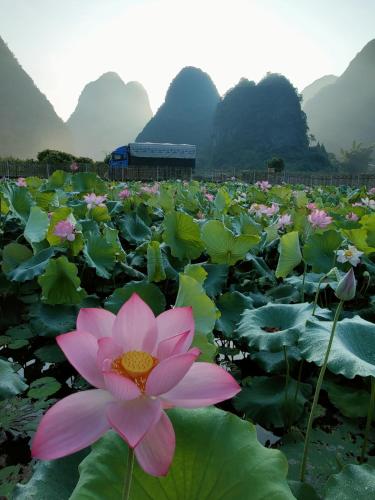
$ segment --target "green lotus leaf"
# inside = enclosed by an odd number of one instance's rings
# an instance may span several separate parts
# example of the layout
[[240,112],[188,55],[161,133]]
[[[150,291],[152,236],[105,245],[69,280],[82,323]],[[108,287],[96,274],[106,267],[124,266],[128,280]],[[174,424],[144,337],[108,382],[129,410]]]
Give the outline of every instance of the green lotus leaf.
[[123,237],[129,242],[137,245],[149,240],[150,240],[151,236],[151,230],[145,223],[142,218],[138,216],[135,212],[124,216],[120,219],[119,224],[120,231]]
[[229,194],[225,188],[219,188],[217,192],[214,202],[214,205],[216,209],[220,214],[225,213],[226,213],[231,204],[231,198]]
[[159,282],[166,279],[166,275],[164,267],[164,262],[160,247],[160,243],[157,241],[151,241],[147,247],[147,273],[149,282]]
[[247,252],[259,242],[259,236],[253,235],[254,234],[236,236],[232,231],[225,227],[221,221],[215,220],[210,220],[203,225],[202,232],[202,239],[206,246],[207,253],[210,256],[213,263],[233,265],[240,260],[244,259]]
[[304,482],[293,480],[287,480],[293,494],[297,500],[320,500],[320,498],[312,486]]
[[252,309],[253,305],[252,299],[235,290],[234,292],[228,292],[220,296],[216,303],[221,315],[217,321],[215,326],[216,330],[220,331],[228,338],[232,338],[235,329],[240,320],[241,316],[245,309]]
[[236,409],[240,414],[244,414],[254,422],[259,424],[267,428],[272,427],[278,428],[283,426],[289,418],[292,424],[299,419],[303,413],[305,405],[312,392],[311,386],[308,384],[301,383],[297,392],[297,381],[290,377],[287,390],[284,376],[270,377],[260,376],[251,378],[247,386],[243,388],[234,401],[234,405]]
[[31,208],[35,202],[33,200],[29,192],[26,188],[8,184],[3,187],[3,192],[4,196],[8,202],[9,208],[13,214],[25,224],[27,222],[30,212]]
[[31,244],[40,242],[44,240],[46,236],[50,221],[47,213],[37,206],[31,207],[29,218],[28,218],[24,232],[24,236]]
[[28,391],[27,396],[34,399],[44,399],[54,394],[61,388],[61,384],[53,377],[41,377],[43,378],[36,379],[31,383]]
[[367,390],[336,383],[326,379],[323,384],[323,389],[326,390],[329,400],[345,417],[357,419],[358,418],[363,418],[367,417],[370,398],[370,394]]
[[12,242],[7,245],[3,248],[2,257],[2,269],[5,274],[8,274],[15,269],[21,264],[31,258],[33,254],[31,250],[26,246],[18,243]]
[[277,278],[283,277],[284,278],[301,262],[302,258],[301,249],[300,251],[299,235],[298,231],[293,231],[283,235],[280,239],[279,258],[275,274]]
[[201,264],[189,264],[184,267],[184,274],[193,278],[194,279],[203,286],[208,274],[207,272]]
[[43,275],[39,276],[38,281],[42,289],[42,301],[50,305],[61,304],[70,305],[80,303],[86,295],[86,291],[80,287],[80,280],[78,276],[78,270],[75,264],[69,262],[65,256],[62,256],[56,259],[50,259]]
[[[350,422],[345,422],[333,427],[331,426],[325,431],[318,428],[313,428],[311,436],[306,474],[305,478],[306,482],[313,485],[320,498],[326,499],[324,492],[328,478],[333,474],[338,474],[344,465],[355,462],[360,453],[360,448],[363,442],[363,433],[359,431],[357,426]],[[289,465],[288,479],[299,480],[301,458],[303,453],[304,441],[304,437],[300,430],[289,434],[283,437],[280,449],[287,457]],[[375,458],[371,456],[368,459],[372,466],[375,464]],[[370,446],[374,446],[374,433],[370,437]],[[342,497],[336,497],[338,499]]]
[[83,253],[85,260],[89,267],[95,268],[97,275],[105,279],[111,279],[111,272],[114,268],[116,256],[116,246],[110,243],[108,243],[104,236],[89,232],[85,234],[86,240],[83,249]]
[[76,319],[78,312],[77,308],[75,306],[61,305],[50,305],[39,302],[29,306],[29,318],[31,327],[35,335],[42,336],[51,337],[74,330],[76,325]]
[[[257,442],[255,427],[233,415],[214,408],[204,408],[192,410],[183,410],[175,409],[168,412],[176,434],[176,452],[169,472],[166,477],[154,477],[143,472],[136,463],[134,470],[131,491],[132,500],[156,499],[161,500],[210,500],[222,498],[226,500],[262,500],[266,499],[287,500],[294,498],[286,481],[286,461],[280,452],[265,448]],[[115,432],[109,432],[93,446],[93,452],[80,464],[80,478],[70,500],[105,500],[120,499],[127,456],[127,445]]]
[[211,333],[214,327],[216,320],[220,314],[217,309],[214,303],[206,294],[201,284],[191,277],[181,273],[179,277],[179,287],[175,305],[177,307],[192,306],[195,323],[195,328],[197,332],[207,335]]
[[322,233],[313,233],[308,239],[303,249],[303,256],[306,263],[311,265],[313,273],[328,273],[334,266],[335,256],[335,252],[340,246],[343,239],[339,231],[329,230]]
[[61,221],[66,220],[71,214],[71,209],[68,207],[60,207],[54,211],[51,217],[49,226],[47,234],[47,240],[51,245],[61,245],[62,239],[54,234],[55,228],[57,224]]
[[126,284],[124,287],[116,289],[114,293],[109,297],[105,303],[105,308],[116,314],[124,303],[130,298],[133,293],[137,293],[150,307],[153,311],[155,315],[161,314],[165,310],[166,302],[164,295],[161,291],[155,284],[142,281],[137,282],[133,281]]
[[71,174],[65,171],[61,170],[55,170],[49,177],[46,185],[45,188],[49,190],[53,190],[58,189],[63,187],[65,183],[68,179]]
[[[264,350],[268,351],[277,352],[282,350],[283,346],[289,346],[296,345],[299,336],[305,327],[305,323],[312,316],[313,305],[309,303],[303,303],[299,304],[268,304],[257,309],[247,310],[243,313],[241,321],[235,333],[235,337],[244,339],[247,343],[249,347],[255,348],[260,351]],[[316,313],[325,317],[329,316],[329,311],[317,309]]]
[[9,273],[8,276],[11,281],[24,282],[32,279],[36,277],[41,275],[46,269],[51,258],[59,249],[49,247],[51,248],[44,249],[40,251],[35,255],[31,258],[23,262]]
[[365,464],[363,465],[347,465],[337,474],[332,475],[328,480],[325,489],[324,500],[373,500],[375,491],[375,467],[370,465]]
[[111,218],[109,214],[108,207],[106,206],[94,206],[89,212],[91,218],[94,220],[98,222],[106,222],[110,220]]
[[11,363],[3,359],[0,359],[0,400],[2,400],[18,394],[24,391],[28,386],[24,382],[21,376],[16,373],[15,372]]
[[227,281],[228,277],[228,271],[229,267],[225,264],[203,264],[203,267],[207,273],[207,276],[204,283],[204,288],[208,296],[214,297],[220,294]]
[[46,345],[34,351],[35,356],[41,361],[51,363],[57,363],[65,361],[65,356],[57,344],[55,345]]
[[[365,320],[358,316],[352,318],[343,320],[338,322],[328,361],[328,368],[332,373],[344,375],[347,378],[375,376],[375,325]],[[322,365],[327,347],[333,323],[331,322],[323,322],[316,320],[306,322],[306,328],[301,333],[298,344],[303,358],[320,366]]]
[[105,182],[101,179],[93,172],[79,172],[72,176],[72,181],[73,191],[81,193],[87,193],[104,194],[107,189]]
[[60,459],[49,461],[38,461],[33,469],[33,474],[30,480],[25,484],[18,484],[13,493],[12,500],[19,500],[34,499],[43,500],[50,500],[54,498],[57,500],[69,500],[71,494],[79,478],[78,471],[78,466],[87,455],[90,449],[85,449],[76,453]]
[[180,259],[195,259],[199,257],[203,250],[203,246],[200,234],[200,230],[199,226],[190,215],[180,212],[175,212],[175,211],[165,215],[164,224],[165,229],[163,235],[163,240],[170,246],[172,255]]
[[[275,374],[284,374],[286,370],[285,362],[285,358],[284,351],[277,352],[261,351],[257,351],[251,354],[251,360],[253,361],[265,371],[265,372]],[[288,347],[287,352],[287,356],[289,364],[291,371],[297,363],[301,360],[301,356],[298,348],[293,346],[294,347]]]

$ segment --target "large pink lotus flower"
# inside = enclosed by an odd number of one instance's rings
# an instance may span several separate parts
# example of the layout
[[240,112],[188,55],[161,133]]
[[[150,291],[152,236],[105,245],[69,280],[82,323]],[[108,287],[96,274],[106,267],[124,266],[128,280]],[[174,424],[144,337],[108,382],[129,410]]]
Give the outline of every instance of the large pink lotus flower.
[[214,195],[210,193],[206,193],[208,192],[204,193],[204,197],[209,201],[212,202],[214,199]]
[[27,183],[25,178],[23,177],[19,177],[16,182],[16,185],[19,187],[27,187]]
[[264,205],[261,205],[262,209],[261,208],[261,213],[268,216],[271,216],[279,212],[279,208],[278,204],[274,203],[271,203],[273,204],[269,207]]
[[230,374],[216,364],[195,362],[200,352],[197,348],[190,349],[194,334],[194,321],[191,307],[178,307],[167,311],[155,318],[151,309],[136,293],[120,309],[117,316],[103,309],[81,309],[78,316],[76,331],[57,336],[57,342],[72,365],[95,389],[79,392],[62,399],[46,412],[41,421],[32,444],[32,457],[48,460],[66,456],[90,445],[112,427],[134,450],[139,464],[147,473],[157,476],[165,475],[168,471],[173,458],[175,447],[175,436],[172,424],[164,410],[172,407],[195,408],[211,405],[230,398],[239,392],[240,387]]
[[99,195],[97,196],[94,192],[90,194],[84,196],[84,201],[86,202],[87,206],[88,209],[92,209],[96,206],[103,207],[105,206],[104,202],[106,201],[107,195],[102,195],[104,196]]
[[326,212],[323,210],[313,210],[308,217],[308,219],[311,224],[313,228],[324,228],[328,226],[333,221],[332,217],[328,216]]
[[56,225],[54,229],[54,235],[59,237],[63,239],[63,240],[67,240],[71,242],[74,241],[76,236],[75,231],[75,225],[68,219],[60,221],[56,224]]
[[255,184],[258,188],[265,192],[267,192],[272,186],[268,181],[264,180],[262,181],[257,181]]

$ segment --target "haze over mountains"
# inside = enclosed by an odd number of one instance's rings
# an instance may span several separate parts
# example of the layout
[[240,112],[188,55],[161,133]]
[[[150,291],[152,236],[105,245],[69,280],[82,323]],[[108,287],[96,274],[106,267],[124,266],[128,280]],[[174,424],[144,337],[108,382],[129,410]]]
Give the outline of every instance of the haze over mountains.
[[323,142],[329,151],[337,152],[342,148],[349,148],[353,141],[362,142],[367,145],[375,142],[375,38],[365,46],[350,63],[344,73],[332,84],[324,87],[306,103],[305,108],[311,133],[315,135],[317,139]]
[[22,68],[1,37],[0,38],[0,157],[12,156],[21,158],[30,157],[35,157],[38,152],[52,145],[58,149],[67,150],[71,149],[71,140],[69,132],[64,123],[56,114],[53,107],[47,99],[45,95],[41,93],[27,73]]
[[[63,150],[81,156],[86,156],[99,160],[116,147],[135,140],[139,141],[189,143],[197,145],[200,164],[207,166],[237,166],[241,168],[262,168],[269,157],[278,155],[287,160],[287,164],[297,168],[324,169],[328,166],[326,149],[337,153],[341,147],[349,148],[354,139],[367,145],[375,143],[375,40],[370,41],[353,60],[341,76],[327,75],[315,81],[302,91],[303,102],[292,84],[282,75],[270,74],[258,83],[243,79],[221,98],[210,76],[200,69],[192,67],[183,68],[171,83],[164,102],[153,117],[146,91],[139,82],[124,83],[116,73],[108,72],[86,85],[79,98],[76,108],[65,124],[57,115],[53,107],[16,60],[4,41],[0,37],[0,157],[31,158],[45,148]],[[314,146],[309,145],[309,134],[313,134],[319,142]]]
[[149,121],[153,117],[146,91],[140,83],[134,82],[124,83],[117,73],[109,72],[104,74],[95,81],[86,85],[79,98],[77,106],[67,122],[67,126],[71,133],[73,140],[73,153],[79,156],[89,157],[102,160],[106,154],[114,150],[119,145],[134,141],[137,135]]

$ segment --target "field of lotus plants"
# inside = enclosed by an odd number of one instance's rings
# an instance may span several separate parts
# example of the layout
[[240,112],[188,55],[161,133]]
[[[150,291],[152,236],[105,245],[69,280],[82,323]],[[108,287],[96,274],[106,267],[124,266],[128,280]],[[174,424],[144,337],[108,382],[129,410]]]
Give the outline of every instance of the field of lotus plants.
[[272,185],[265,181],[250,185],[233,180],[220,184],[179,181],[151,184],[106,182],[92,173],[56,171],[48,180],[33,177],[1,181],[0,364],[0,499],[76,500],[205,500],[375,499],[375,191],[375,187],[316,187]]

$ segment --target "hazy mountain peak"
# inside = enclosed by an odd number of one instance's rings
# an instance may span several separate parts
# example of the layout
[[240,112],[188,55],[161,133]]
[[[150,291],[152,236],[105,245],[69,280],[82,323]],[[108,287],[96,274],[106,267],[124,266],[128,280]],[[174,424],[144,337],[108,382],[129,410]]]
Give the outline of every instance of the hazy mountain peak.
[[338,78],[336,75],[330,74],[319,78],[314,81],[303,89],[301,93],[303,97],[303,107],[307,101],[316,95],[320,90],[328,85],[335,83]]

